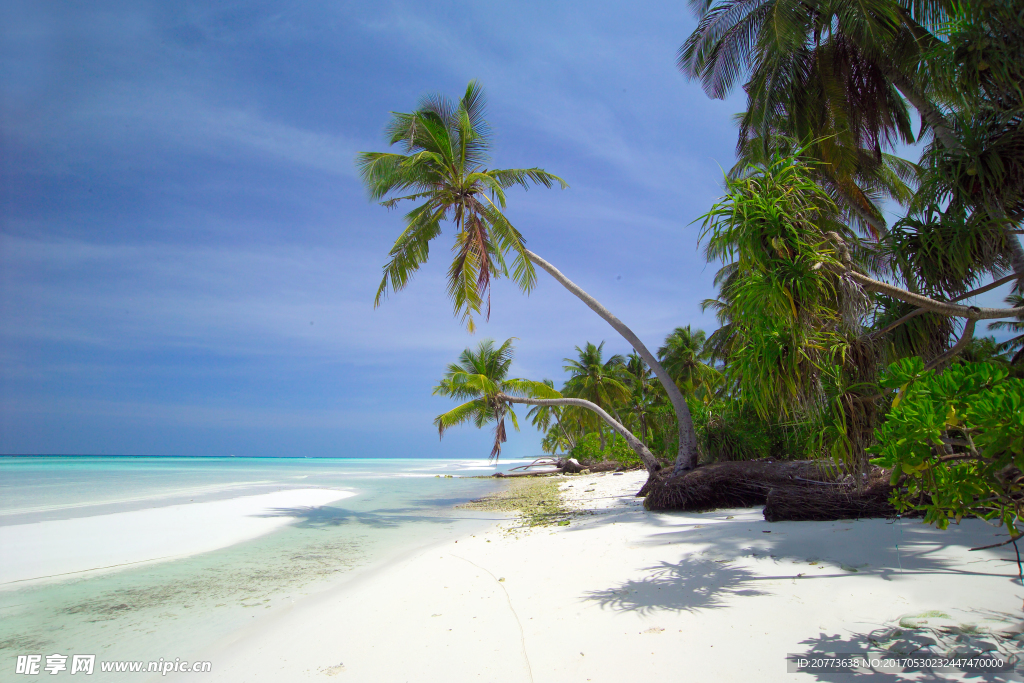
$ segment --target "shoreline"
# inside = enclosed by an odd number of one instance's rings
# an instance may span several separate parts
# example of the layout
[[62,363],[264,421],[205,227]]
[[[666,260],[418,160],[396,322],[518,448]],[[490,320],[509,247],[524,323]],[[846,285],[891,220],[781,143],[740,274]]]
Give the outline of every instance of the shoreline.
[[292,522],[300,510],[321,506],[356,495],[350,491],[321,488],[300,488],[217,500],[168,505],[89,516],[0,526],[0,546],[5,550],[5,560],[0,566],[0,591],[19,589],[50,581],[60,581],[206,553],[260,537]]
[[[787,673],[785,655],[823,648],[854,653],[870,646],[871,638],[912,643],[964,632],[969,645],[1019,649],[1019,642],[993,635],[1024,631],[1020,609],[1024,591],[1016,580],[1016,566],[997,550],[968,553],[968,548],[992,542],[997,531],[974,519],[943,532],[913,521],[894,526],[881,519],[834,522],[764,522],[759,509],[722,510],[706,513],[650,513],[634,495],[647,473],[625,472],[545,478],[559,482],[561,506],[571,511],[567,525],[525,526],[515,517],[470,534],[430,544],[304,601],[266,623],[256,624],[204,657],[214,663],[210,681],[320,680],[326,675],[352,680],[481,681],[620,681],[675,672],[694,680],[765,681],[817,680],[812,674]],[[953,674],[938,674],[931,680],[964,680]]]

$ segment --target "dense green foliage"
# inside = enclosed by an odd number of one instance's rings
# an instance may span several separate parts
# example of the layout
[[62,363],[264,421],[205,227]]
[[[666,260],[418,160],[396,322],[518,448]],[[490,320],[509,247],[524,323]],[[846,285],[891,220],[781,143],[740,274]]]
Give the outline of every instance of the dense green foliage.
[[1014,536],[1020,533],[1016,526],[1024,512],[1024,380],[1008,377],[1008,368],[996,363],[960,363],[940,374],[924,368],[920,359],[914,358],[890,365],[881,385],[898,392],[884,424],[878,429],[878,443],[870,449],[879,456],[872,462],[891,469],[893,484],[903,483],[893,499],[899,510],[916,509],[925,511],[925,520],[945,529],[950,521],[973,515],[1005,525]]
[[642,465],[641,460],[622,438],[615,436],[611,437],[603,449],[598,435],[595,431],[587,434],[574,445],[569,454],[581,462],[588,461],[592,462],[609,461],[615,461],[626,467],[638,467]]

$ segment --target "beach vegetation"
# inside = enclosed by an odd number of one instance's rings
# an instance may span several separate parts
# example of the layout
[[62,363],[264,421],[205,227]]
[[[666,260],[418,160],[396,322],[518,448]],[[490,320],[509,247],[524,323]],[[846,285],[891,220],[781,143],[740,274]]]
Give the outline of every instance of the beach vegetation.
[[442,437],[447,429],[461,424],[470,423],[479,428],[494,422],[494,442],[490,458],[497,459],[500,455],[502,445],[507,439],[505,418],[518,430],[518,418],[511,406],[517,404],[551,408],[581,410],[592,412],[625,441],[649,472],[655,473],[662,465],[644,443],[600,405],[585,398],[565,396],[554,390],[551,382],[507,378],[514,355],[513,338],[498,346],[491,340],[483,340],[475,350],[467,348],[460,355],[458,362],[449,365],[443,377],[434,390],[434,394],[466,401],[455,408],[436,417],[434,423]]
[[926,368],[918,357],[892,364],[883,375],[880,385],[895,392],[890,411],[877,433],[877,443],[869,449],[878,456],[872,462],[892,470],[893,502],[897,509],[923,511],[925,521],[943,528],[971,515],[1005,526],[1013,538],[1021,535],[1018,525],[1024,511],[1024,380],[1010,377],[1006,364],[965,362],[954,364],[941,373]]

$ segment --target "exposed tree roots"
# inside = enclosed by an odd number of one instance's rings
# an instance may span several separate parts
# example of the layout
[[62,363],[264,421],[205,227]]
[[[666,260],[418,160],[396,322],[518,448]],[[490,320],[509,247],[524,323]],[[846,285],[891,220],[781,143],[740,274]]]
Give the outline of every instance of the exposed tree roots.
[[661,511],[670,510],[703,511],[719,508],[764,506],[764,518],[769,521],[798,520],[829,520],[878,517],[894,518],[898,513],[888,502],[892,489],[887,471],[874,467],[862,478],[859,487],[851,475],[833,463],[825,461],[776,461],[761,460],[712,463],[676,476],[658,473],[645,486],[646,492],[645,509]]

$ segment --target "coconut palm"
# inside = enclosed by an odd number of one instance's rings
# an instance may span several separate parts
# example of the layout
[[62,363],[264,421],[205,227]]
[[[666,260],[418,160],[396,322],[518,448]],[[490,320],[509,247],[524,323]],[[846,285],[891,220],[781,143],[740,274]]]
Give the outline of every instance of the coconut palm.
[[372,152],[360,153],[357,158],[360,174],[373,200],[380,200],[392,193],[411,192],[382,202],[388,209],[403,201],[424,201],[405,215],[406,228],[393,247],[374,304],[379,305],[390,287],[397,292],[405,287],[412,275],[428,258],[429,242],[441,234],[441,223],[450,220],[456,228],[454,258],[448,272],[448,294],[470,329],[474,328],[473,314],[480,314],[485,295],[489,317],[489,290],[492,279],[509,275],[507,260],[511,255],[512,278],[523,291],[529,292],[535,284],[536,273],[527,255],[522,236],[504,215],[507,188],[517,185],[527,189],[530,183],[568,187],[562,179],[541,169],[486,169],[490,136],[484,117],[484,97],[480,85],[471,81],[462,99],[455,103],[442,96],[427,96],[414,113],[395,113],[386,131],[390,145],[403,145],[406,154]]
[[[556,452],[559,447],[563,447],[570,451],[575,444],[575,440],[563,423],[563,419],[566,408],[559,406],[540,405],[532,407],[527,414],[533,426],[547,435],[551,435],[551,438],[546,440],[551,449],[550,452]],[[545,378],[542,382],[554,392],[554,381]]]
[[[749,108],[741,118],[740,149],[755,137],[768,142],[780,134],[815,143],[808,153],[826,163],[818,172],[836,200],[876,232],[879,214],[869,192],[893,187],[893,171],[906,171],[885,162],[883,151],[897,143],[913,141],[905,99],[916,109],[935,137],[923,160],[920,183],[926,190],[916,204],[917,212],[936,204],[948,205],[954,213],[968,209],[997,227],[999,239],[994,241],[1024,287],[1024,250],[1010,228],[1024,216],[1024,169],[1021,98],[1024,20],[1013,3],[985,0],[959,4],[946,0],[866,0],[854,3],[837,0],[693,0],[701,22],[680,50],[679,67],[692,78],[700,78],[710,97],[723,97],[745,74]],[[989,262],[971,263],[975,271],[988,270],[998,277],[1001,264]]]
[[865,0],[855,3],[836,0],[690,0],[700,24],[680,49],[678,65],[689,77],[700,79],[709,97],[723,98],[745,73],[749,107],[741,122],[744,129],[765,136],[773,129],[782,128],[802,139],[808,131],[815,137],[834,134],[849,136],[856,146],[869,149],[889,146],[896,141],[912,142],[909,116],[903,96],[919,111],[939,137],[947,136],[949,127],[937,104],[928,96],[927,81],[917,67],[926,51],[937,41],[927,30],[941,22],[952,3],[942,0],[909,4],[886,0]]
[[442,222],[451,221],[455,226],[455,255],[448,272],[448,293],[456,310],[471,331],[486,299],[489,314],[489,289],[493,279],[509,275],[527,293],[535,283],[534,265],[543,269],[613,327],[644,358],[664,388],[676,414],[679,437],[676,470],[690,469],[697,464],[698,451],[692,420],[685,399],[657,359],[629,327],[554,266],[526,248],[522,234],[504,217],[505,190],[517,185],[527,189],[532,184],[567,187],[564,180],[539,168],[491,170],[487,168],[490,133],[484,117],[484,95],[479,85],[471,81],[463,98],[456,103],[440,95],[427,96],[414,113],[395,113],[385,131],[390,145],[403,145],[405,154],[366,152],[357,155],[357,166],[371,198],[389,209],[404,201],[424,201],[405,216],[406,228],[392,247],[374,303],[379,306],[389,290],[402,290],[429,255],[429,242],[440,235]]
[[638,428],[641,439],[646,441],[649,437],[649,429],[653,422],[653,409],[659,397],[657,393],[653,375],[650,369],[640,356],[634,352],[628,355],[624,368],[624,380],[630,391],[630,396],[628,402],[628,411],[633,424]]
[[[603,356],[604,341],[599,346],[588,341],[583,348],[576,346],[577,358],[565,358],[563,369],[571,375],[563,387],[563,395],[587,400],[613,414],[617,412],[616,407],[628,401],[630,392],[623,382],[625,358],[617,353],[605,360]],[[599,431],[602,451],[606,446],[606,436],[600,421],[594,415],[589,422]]]
[[449,365],[442,379],[434,389],[433,394],[450,397],[458,400],[469,399],[455,408],[436,417],[434,421],[441,438],[447,429],[468,422],[479,428],[491,422],[495,423],[493,448],[490,454],[490,459],[497,459],[500,455],[502,445],[507,439],[504,420],[508,416],[517,432],[519,428],[516,414],[505,402],[496,398],[500,395],[545,398],[560,398],[560,394],[547,384],[523,379],[509,378],[508,374],[514,357],[513,339],[509,338],[498,347],[491,339],[482,340],[475,350],[467,348],[461,353],[457,362]]
[[676,383],[688,393],[694,394],[701,390],[708,392],[719,381],[719,373],[704,362],[708,356],[704,348],[707,334],[702,330],[692,330],[690,325],[683,327],[678,327],[666,337],[665,344],[657,350],[659,358]]
[[896,69],[894,60],[909,63],[922,49],[912,38],[899,12],[890,0],[867,0],[852,5],[841,0],[727,0],[713,4],[708,0],[691,1],[701,21],[679,52],[679,66],[689,77],[700,79],[710,97],[724,97],[746,72],[747,111],[739,117],[740,131],[738,146],[741,168],[774,150],[785,138],[799,139],[809,155],[826,163],[816,168],[817,176],[844,208],[875,237],[883,232],[885,223],[877,202],[886,197],[905,203],[909,198],[907,167],[882,155],[897,142],[914,142],[908,108],[886,71]]

